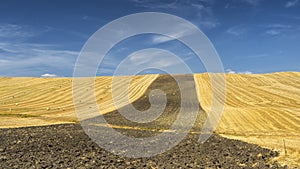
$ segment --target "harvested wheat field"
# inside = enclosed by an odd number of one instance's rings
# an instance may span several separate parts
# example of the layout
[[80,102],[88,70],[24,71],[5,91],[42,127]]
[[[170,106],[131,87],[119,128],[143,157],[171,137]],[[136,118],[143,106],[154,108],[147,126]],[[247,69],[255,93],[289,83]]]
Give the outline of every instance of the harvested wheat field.
[[[0,78],[0,119],[1,117],[0,128],[13,127],[34,126],[65,123],[76,122],[77,118],[74,109],[72,94],[72,78]],[[116,109],[115,108],[112,102],[111,93],[111,87],[112,77],[97,77],[95,80],[95,89],[89,86],[83,86],[82,91],[83,92],[90,90],[95,90],[97,102],[99,104],[101,113],[105,114],[106,113]],[[151,83],[158,75],[148,75],[146,76],[137,76],[133,78],[129,91],[130,101],[134,101],[140,97]],[[122,86],[123,79],[127,77],[119,77],[118,81]],[[122,94],[122,90],[116,90],[113,92]]]
[[[183,167],[194,161],[200,162],[191,166],[230,168],[232,166],[237,168],[250,167],[277,167],[285,165],[292,167],[300,164],[300,133],[299,129],[300,125],[300,73],[290,72],[256,75],[232,74],[225,74],[227,91],[224,112],[216,131],[217,135],[209,142],[216,147],[209,147],[196,144],[199,148],[192,148],[195,153],[204,152],[208,153],[207,159],[220,159],[221,161],[209,164],[184,153],[188,151],[184,148],[185,143],[189,147],[192,142],[189,137],[193,137],[195,142],[198,135],[191,135],[181,144],[177,150],[184,154],[183,160],[175,166]],[[68,123],[76,123],[77,118],[74,112],[74,106],[72,98],[72,78],[0,78],[0,128],[9,128]],[[153,136],[153,131],[158,132],[169,127],[174,119],[179,108],[177,102],[180,98],[176,87],[163,75],[146,75],[134,77],[130,87],[130,100],[137,109],[144,110],[149,107],[148,97],[150,88],[161,87],[170,94],[167,106],[161,118],[145,127],[127,121],[118,114],[117,109],[112,103],[111,92],[111,77],[97,77],[95,81],[95,92],[100,111],[99,115],[104,114],[105,118],[118,130],[128,135],[138,135],[142,137]],[[208,74],[195,74],[194,77],[201,109],[198,118],[199,126],[193,129],[196,133],[200,131],[203,122],[210,109],[211,93],[211,87]],[[161,163],[155,159],[137,159],[144,162],[134,162],[128,159],[121,159],[120,162],[112,161],[113,165],[105,161],[106,166],[116,167],[118,165],[128,167],[132,163],[139,167],[148,166],[163,167]],[[18,135],[16,139],[23,140],[24,130],[28,130],[39,133],[43,128],[33,128],[18,129],[2,129],[3,137],[10,133],[14,132]],[[162,158],[178,160],[171,152],[162,154]],[[82,96],[87,91],[93,90],[92,86],[81,85]],[[70,133],[67,129],[74,127],[56,125],[52,127]],[[228,158],[217,152],[230,153]],[[24,148],[22,144],[16,143],[17,149]],[[38,142],[38,134],[34,134],[34,142]],[[124,90],[114,91],[124,96]],[[51,126],[45,129],[51,136]],[[5,164],[12,167],[8,162],[14,159],[8,159]],[[76,132],[83,133],[76,125]],[[122,85],[122,79],[130,77],[120,77],[120,85]],[[62,167],[67,167],[70,165],[56,164]],[[46,151],[56,152],[51,147]],[[110,158],[112,154],[108,154],[105,159]],[[70,138],[74,138],[76,134],[71,134]],[[228,146],[219,143],[228,142]],[[10,154],[16,151],[9,149]],[[217,93],[215,97],[218,97],[222,93]],[[28,158],[35,154],[27,154]],[[26,162],[26,166],[30,166],[30,162]],[[6,144],[11,146],[11,144],[2,140]],[[5,155],[5,149],[0,153]],[[230,163],[225,164],[229,158]],[[231,139],[237,139],[231,143]],[[72,147],[68,151],[73,152]],[[89,150],[83,150],[95,154]],[[229,139],[222,138],[218,135],[225,137]],[[121,105],[126,106],[127,102]],[[233,152],[242,152],[237,154]]]
[[[300,92],[300,73],[296,72],[289,72],[287,73],[280,73],[264,74],[260,75],[256,74],[251,75],[241,74],[226,74],[226,99],[224,111],[216,132],[221,135],[229,138],[241,140],[251,143],[257,144],[261,146],[277,150],[281,153],[278,159],[282,164],[300,164]],[[201,107],[207,112],[209,111],[212,97],[208,74],[197,74],[195,77],[199,92]],[[216,97],[221,94],[217,92]],[[285,142],[286,149],[283,147]]]

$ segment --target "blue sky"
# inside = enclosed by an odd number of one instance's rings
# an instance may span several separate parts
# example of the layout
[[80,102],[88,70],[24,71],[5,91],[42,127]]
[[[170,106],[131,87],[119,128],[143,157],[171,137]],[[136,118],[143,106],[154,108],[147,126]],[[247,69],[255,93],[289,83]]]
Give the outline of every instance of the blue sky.
[[[101,27],[113,20],[126,15],[141,12],[163,12],[179,16],[191,22],[202,30],[208,37],[215,47],[224,65],[224,70],[230,73],[264,73],[284,71],[300,71],[300,0],[226,0],[222,1],[212,0],[179,0],[175,1],[167,0],[163,1],[151,0],[129,0],[75,1],[67,0],[63,1],[49,0],[40,1],[36,0],[19,1],[15,0],[2,0],[0,7],[0,76],[48,76],[72,76],[75,63],[81,49],[89,37]],[[178,55],[189,65],[194,72],[205,72],[200,60],[186,47],[177,41],[164,41],[165,37],[151,34],[145,34],[129,38],[116,45],[108,54],[99,68],[98,75],[112,75],[115,68],[126,56],[137,50],[154,47],[169,50]],[[157,73],[153,70],[146,70],[142,73]]]

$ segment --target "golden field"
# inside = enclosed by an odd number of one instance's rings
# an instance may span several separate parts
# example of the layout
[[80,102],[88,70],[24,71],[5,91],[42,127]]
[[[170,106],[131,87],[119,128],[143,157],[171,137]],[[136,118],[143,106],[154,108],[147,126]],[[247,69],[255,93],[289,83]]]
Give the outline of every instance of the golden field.
[[[76,122],[77,118],[74,107],[72,96],[72,78],[0,78],[0,127],[4,128],[11,127],[16,127],[31,126],[44,125]],[[112,77],[97,77],[94,84],[95,88],[83,86],[82,89],[83,94],[90,90],[94,90],[101,114],[107,113],[116,109],[113,103],[112,98],[111,89]],[[149,75],[145,76],[133,76],[129,90],[129,96],[130,102],[132,102],[139,98],[146,90],[149,85],[155,80],[158,75]],[[132,78],[130,77],[116,77],[118,83],[122,84],[125,78]],[[117,90],[113,91],[117,94],[124,95],[123,90]],[[92,96],[87,96],[81,95],[87,99]],[[122,103],[118,105],[122,107]]]
[[[247,74],[226,74],[226,100],[222,117],[216,131],[223,136],[244,141],[280,151],[280,157],[277,159],[283,164],[300,164],[300,73],[296,72],[286,72],[284,73],[260,74],[245,75]],[[74,110],[74,106],[72,98],[72,78],[0,78],[0,127],[4,128],[9,127],[17,127],[43,125],[76,122],[77,119]],[[84,96],[84,90],[95,90],[97,101],[100,108],[100,113],[107,113],[116,109],[112,102],[111,91],[111,87],[112,77],[97,77],[95,80],[95,89],[89,87],[81,89]],[[210,80],[208,74],[195,74],[194,76],[197,87],[199,101],[203,109],[209,113],[212,98]],[[135,76],[131,82],[130,91],[130,102],[137,100],[143,95],[147,88],[159,75],[145,75],[143,76]],[[118,94],[124,95],[124,91],[122,89],[114,91]],[[129,78],[127,77],[120,77],[120,83],[118,85],[122,86],[122,78]],[[215,97],[221,94],[223,93],[216,93]],[[286,154],[284,147],[284,141],[286,146]]]
[[[280,151],[279,161],[284,164],[300,164],[300,78],[300,73],[292,72],[287,73],[282,73],[264,74],[260,75],[256,74],[251,75],[241,74],[226,74],[226,99],[223,114],[220,122],[216,130],[217,133],[229,138],[236,139],[244,141]],[[212,96],[211,91],[211,87],[208,74],[197,74],[195,76],[200,98],[199,98],[202,108],[207,112],[209,112]],[[223,94],[221,93],[216,93],[215,97]],[[286,153],[285,155],[284,141],[286,145]]]

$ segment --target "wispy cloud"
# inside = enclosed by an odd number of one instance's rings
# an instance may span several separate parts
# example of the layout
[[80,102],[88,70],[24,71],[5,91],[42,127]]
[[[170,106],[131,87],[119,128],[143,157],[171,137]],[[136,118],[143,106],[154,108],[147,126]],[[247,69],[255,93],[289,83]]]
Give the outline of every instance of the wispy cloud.
[[123,60],[121,64],[119,64],[116,73],[116,75],[131,75],[136,74],[143,70],[152,69],[165,71],[168,73],[176,74],[189,73],[189,71],[187,68],[183,59],[165,50],[153,48],[150,48],[146,49],[140,50],[131,54],[126,58]]
[[286,8],[289,8],[295,6],[298,2],[300,0],[295,0],[291,1],[288,1],[285,5]]
[[167,42],[173,40],[172,38],[166,36],[158,35],[153,35],[152,39],[152,43],[155,44],[157,44]]
[[166,67],[175,65],[179,63],[178,60],[175,60],[170,57],[170,55],[168,55],[164,52],[159,51],[147,50],[143,50],[143,51],[135,53],[132,54],[129,59],[133,65],[145,65],[149,64],[153,65],[157,67]]
[[280,34],[281,32],[282,31],[278,30],[270,29],[272,30],[268,30],[265,32],[268,36],[269,35],[275,36]]
[[229,28],[225,31],[227,34],[239,37],[240,36],[250,34],[264,35],[271,36],[276,36],[289,33],[292,32],[299,32],[299,29],[296,27],[292,25],[276,23],[270,23],[268,24],[257,24],[259,25],[244,24],[233,26]]
[[237,26],[231,27],[226,30],[226,33],[231,34],[229,35],[239,36],[243,34],[247,31],[247,27],[246,29],[243,25],[239,25]]
[[63,76],[66,75],[70,76],[72,72],[74,64],[78,54],[79,53],[75,51],[65,50],[59,50],[50,45],[49,45],[22,43],[14,44],[16,43],[0,43],[0,48],[3,52],[0,53],[1,62],[0,63],[0,76],[40,76],[46,72],[52,71]]
[[8,60],[0,59],[0,64],[4,64],[10,62]]
[[89,16],[85,15],[80,18],[83,20],[88,20],[89,18]]
[[8,39],[15,38],[26,38],[35,36],[35,34],[28,26],[24,26],[12,24],[0,24],[0,38],[4,38]]
[[266,35],[277,36],[283,33],[286,33],[292,30],[293,30],[293,26],[292,25],[276,24],[269,24],[264,26],[266,29],[265,33]]
[[269,24],[265,26],[268,28],[273,28],[284,29],[288,29],[293,27],[291,25],[277,24]]
[[151,40],[153,44],[157,44],[167,42],[175,39],[179,39],[185,37],[185,36],[189,36],[195,33],[196,33],[194,28],[190,28],[186,25],[179,24],[177,27],[170,29],[170,31],[169,33],[171,37],[160,35],[153,35]]
[[256,54],[245,56],[245,58],[249,58],[253,59],[256,58],[262,58],[267,57],[270,55],[266,53],[261,53],[263,54]]
[[178,7],[177,1],[174,1],[170,3],[160,2],[162,1],[146,0],[131,0],[131,1],[136,3],[137,6],[153,9],[177,9]]
[[251,5],[255,6],[259,4],[261,0],[238,0],[240,1]]
[[45,27],[45,29],[39,29],[29,26],[20,25],[12,24],[0,24],[0,76],[39,76],[47,74],[47,72],[54,72],[48,75],[54,74],[63,76],[68,75],[68,76],[72,75],[73,67],[76,59],[78,55],[77,51],[59,49],[60,47],[55,45],[32,43],[26,42],[32,38],[40,37],[44,33],[52,29],[49,27]]
[[215,16],[211,6],[213,5],[214,1],[205,0],[195,1],[189,1],[191,0],[183,1],[171,1],[173,2],[167,1],[145,0],[132,0],[136,5],[137,6],[153,10],[168,10],[170,13],[174,13],[179,16],[183,17],[187,16],[190,20],[191,21],[198,25],[201,29],[211,29],[216,27],[220,24]]
[[241,6],[241,4],[249,6],[256,7],[259,5],[260,5],[260,4],[262,0],[230,0],[232,1],[228,1],[225,5],[224,7],[225,9],[236,8],[240,8]]

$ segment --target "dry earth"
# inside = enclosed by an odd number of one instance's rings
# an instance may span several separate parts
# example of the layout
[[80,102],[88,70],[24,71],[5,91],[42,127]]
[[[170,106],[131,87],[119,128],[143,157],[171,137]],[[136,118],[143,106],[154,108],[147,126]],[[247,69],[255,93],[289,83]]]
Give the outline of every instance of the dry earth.
[[[197,143],[198,135],[190,134],[176,146],[170,150],[166,152],[153,157],[143,158],[127,158],[118,156],[108,152],[98,146],[85,134],[80,125],[76,124],[64,124],[62,125],[57,125],[17,128],[10,128],[0,129],[0,168],[7,169],[66,168],[78,169],[93,168],[99,169],[104,168],[114,169],[117,168],[125,169],[144,168],[148,169],[161,168],[195,168],[199,169],[210,168],[271,168],[276,169],[287,168],[271,161],[278,153],[255,145],[214,135],[210,137],[208,141],[203,144]],[[147,137],[150,131],[133,130],[127,129],[124,132],[131,134]]]

